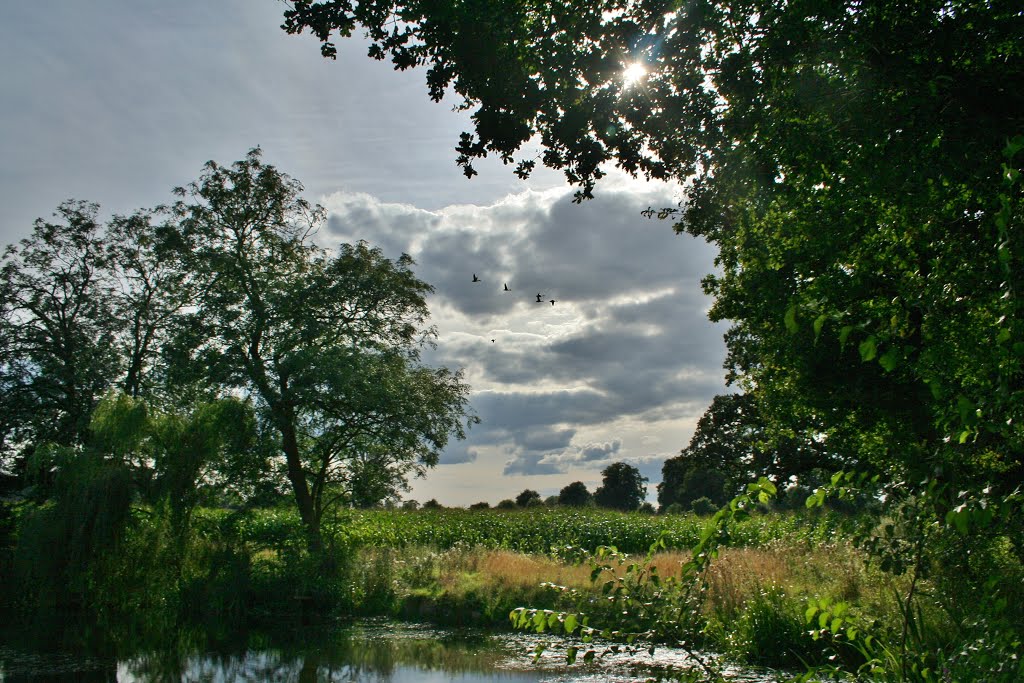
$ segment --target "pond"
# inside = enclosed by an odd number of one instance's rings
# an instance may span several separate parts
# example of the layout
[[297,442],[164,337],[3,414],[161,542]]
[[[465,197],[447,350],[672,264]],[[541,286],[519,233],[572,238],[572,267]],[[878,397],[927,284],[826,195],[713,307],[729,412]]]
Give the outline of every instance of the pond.
[[[477,630],[439,628],[434,626],[382,620],[364,620],[345,626],[306,628],[272,636],[249,633],[244,638],[211,640],[207,635],[184,639],[175,646],[99,655],[84,648],[24,648],[0,643],[0,683],[100,682],[141,683],[173,681],[204,683],[282,682],[407,683],[581,683],[585,682],[630,683],[649,680],[656,667],[685,667],[694,665],[682,652],[666,649],[636,654],[611,654],[590,664],[566,665],[556,646],[535,663],[532,652],[541,639],[529,634],[489,633]],[[728,670],[728,680],[740,683],[764,683],[775,679],[767,671]]]

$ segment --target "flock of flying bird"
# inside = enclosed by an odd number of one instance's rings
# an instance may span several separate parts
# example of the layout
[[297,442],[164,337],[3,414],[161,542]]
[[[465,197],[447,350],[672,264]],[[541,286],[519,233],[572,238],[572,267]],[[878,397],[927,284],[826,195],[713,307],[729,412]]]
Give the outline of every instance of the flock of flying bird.
[[[536,296],[536,303],[542,303],[545,301],[543,299],[544,295],[539,292]],[[474,283],[478,283],[483,281],[473,272],[471,281]],[[510,292],[511,290],[505,282],[504,284],[503,291]],[[548,300],[553,307],[557,300],[553,299]],[[491,339],[491,342],[494,343],[496,339]]]

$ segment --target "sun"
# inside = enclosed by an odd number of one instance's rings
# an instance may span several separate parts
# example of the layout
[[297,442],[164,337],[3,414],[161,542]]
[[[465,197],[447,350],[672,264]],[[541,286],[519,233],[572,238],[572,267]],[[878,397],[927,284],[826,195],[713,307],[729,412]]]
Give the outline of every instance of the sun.
[[626,87],[633,85],[640,81],[647,73],[646,67],[642,63],[636,62],[627,66],[623,72],[623,85]]

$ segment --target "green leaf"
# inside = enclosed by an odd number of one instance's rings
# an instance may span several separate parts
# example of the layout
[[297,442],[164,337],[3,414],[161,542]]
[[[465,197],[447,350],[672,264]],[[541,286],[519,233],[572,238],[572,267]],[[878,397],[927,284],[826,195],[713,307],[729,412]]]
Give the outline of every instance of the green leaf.
[[897,347],[893,346],[888,349],[879,359],[879,362],[886,372],[890,372],[896,368],[902,359],[901,354]]
[[859,344],[859,351],[862,361],[866,362],[875,358],[877,351],[877,345],[875,336],[871,335],[864,341]]
[[947,513],[947,523],[953,522],[952,523],[960,534],[966,536],[969,530],[969,513],[961,507]]
[[538,633],[544,632],[547,622],[546,618],[543,612],[538,611],[534,613],[532,621],[535,628]]
[[961,420],[965,425],[970,426],[975,425],[978,421],[977,408],[973,402],[966,397],[961,395],[957,400],[957,409]]
[[577,617],[573,613],[566,616],[564,623],[565,633],[572,634],[576,630],[578,623]]
[[813,601],[812,601],[810,606],[805,610],[805,622],[810,623],[818,612],[817,604]]
[[784,317],[784,321],[786,328],[791,334],[795,334],[799,329],[799,325],[796,320],[796,305],[794,304],[789,307],[786,312]]
[[821,314],[814,320],[813,325],[815,343],[817,343],[821,333],[823,326],[827,319],[827,315]]
[[845,348],[845,345],[849,336],[854,328],[852,325],[847,325],[840,328],[839,339],[841,348]]

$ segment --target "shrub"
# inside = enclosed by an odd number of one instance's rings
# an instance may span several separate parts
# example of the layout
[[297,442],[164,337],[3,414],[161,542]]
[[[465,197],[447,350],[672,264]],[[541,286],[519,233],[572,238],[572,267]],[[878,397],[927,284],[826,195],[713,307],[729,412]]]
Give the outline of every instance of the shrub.
[[799,667],[807,663],[821,660],[823,656],[822,642],[813,641],[804,623],[802,604],[788,597],[776,586],[759,589],[745,604],[734,622],[724,626],[729,632],[726,638],[730,651],[737,657],[750,663],[775,667]]
[[719,509],[710,498],[705,496],[696,499],[692,502],[691,507],[692,511],[699,516],[709,516],[715,513]]

